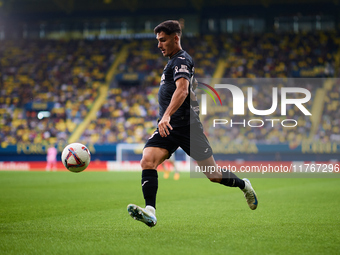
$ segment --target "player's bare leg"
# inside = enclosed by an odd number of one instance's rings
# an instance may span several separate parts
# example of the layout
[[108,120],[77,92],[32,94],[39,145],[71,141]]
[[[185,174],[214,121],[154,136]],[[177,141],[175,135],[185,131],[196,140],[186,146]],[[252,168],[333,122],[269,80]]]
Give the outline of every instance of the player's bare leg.
[[179,180],[180,176],[180,175],[179,171],[177,171],[175,170],[174,176],[174,180]]
[[217,165],[212,155],[207,159],[201,161],[197,161],[197,163],[200,167],[200,169],[208,169],[208,167],[214,170],[209,172],[205,171],[204,173],[210,181],[215,182],[231,187],[239,187],[243,192],[249,207],[253,210],[257,209],[258,201],[257,196],[254,189],[253,189],[249,180],[245,179],[241,180],[233,173],[229,171],[218,171]]
[[210,172],[204,171],[204,173],[209,180],[213,182],[221,183],[222,179],[222,172],[220,171],[216,171],[217,169],[217,165],[215,161],[213,156],[201,161],[197,161],[197,163],[201,170],[202,169],[208,169],[208,167],[210,167],[215,170]]

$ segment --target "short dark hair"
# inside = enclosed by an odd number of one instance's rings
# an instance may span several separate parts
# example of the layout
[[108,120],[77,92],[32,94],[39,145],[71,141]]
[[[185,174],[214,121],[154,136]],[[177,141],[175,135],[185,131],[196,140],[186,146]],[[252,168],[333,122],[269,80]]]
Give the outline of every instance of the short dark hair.
[[175,33],[179,36],[181,36],[182,32],[180,24],[177,20],[168,20],[161,23],[154,28],[154,33],[156,34],[162,32],[163,32],[168,35]]

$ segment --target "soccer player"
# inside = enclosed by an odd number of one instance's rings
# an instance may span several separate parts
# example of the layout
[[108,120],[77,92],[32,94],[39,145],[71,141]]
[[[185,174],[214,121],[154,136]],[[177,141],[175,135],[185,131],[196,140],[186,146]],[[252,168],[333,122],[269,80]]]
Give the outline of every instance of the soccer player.
[[164,176],[163,174],[164,179],[168,179],[170,174],[171,168],[173,168],[175,173],[174,174],[174,180],[179,180],[180,176],[180,174],[177,167],[176,166],[175,153],[173,153],[170,158],[165,161],[164,160],[161,164],[164,170]]
[[[179,21],[169,20],[161,23],[154,29],[159,48],[164,56],[170,58],[163,71],[158,94],[159,108],[159,119],[158,126],[145,145],[141,162],[142,174],[142,190],[145,201],[145,209],[133,204],[129,204],[127,208],[128,212],[134,219],[142,222],[151,227],[155,226],[157,222],[155,210],[156,208],[156,197],[158,186],[158,174],[156,169],[162,162],[168,158],[180,147],[190,156],[196,161],[200,169],[218,169],[214,159],[212,149],[204,133],[199,117],[190,104],[190,93],[192,89],[190,82],[194,74],[194,63],[190,55],[181,48],[181,36],[182,32]],[[214,171],[209,172],[205,171],[204,173],[210,181],[231,187],[239,187],[243,192],[249,207],[253,210],[257,208],[258,202],[256,194],[248,179],[239,179],[234,173],[227,171],[218,172]]]
[[55,147],[55,145],[50,145],[50,146],[47,151],[46,161],[47,159],[46,171],[50,171],[52,169],[54,171],[58,170],[57,169],[57,161],[56,159],[58,151],[57,150]]

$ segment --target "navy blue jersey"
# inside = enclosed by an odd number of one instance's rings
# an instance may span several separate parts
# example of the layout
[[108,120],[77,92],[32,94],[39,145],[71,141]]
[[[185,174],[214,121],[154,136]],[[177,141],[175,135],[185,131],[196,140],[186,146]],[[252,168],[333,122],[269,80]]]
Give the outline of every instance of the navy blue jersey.
[[[190,84],[191,79],[194,74],[194,63],[190,55],[184,50],[180,50],[180,51],[171,57],[164,69],[161,78],[160,88],[158,94],[159,106],[159,110],[160,119],[162,118],[164,113],[169,105],[173,94],[176,89],[176,85],[175,83],[179,78],[183,78],[187,79]],[[190,85],[188,89],[189,94],[183,103],[175,113],[171,116],[170,123],[171,127],[176,127],[183,126],[199,122],[199,119],[196,113],[192,109],[190,105]]]

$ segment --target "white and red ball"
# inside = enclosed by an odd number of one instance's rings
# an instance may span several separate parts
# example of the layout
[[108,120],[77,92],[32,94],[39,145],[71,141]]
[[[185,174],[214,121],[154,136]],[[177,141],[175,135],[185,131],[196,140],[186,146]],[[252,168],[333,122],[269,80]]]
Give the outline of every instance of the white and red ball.
[[61,157],[62,162],[67,169],[72,172],[80,172],[86,169],[90,163],[91,157],[89,149],[84,145],[80,143],[73,143],[66,146],[63,151]]

